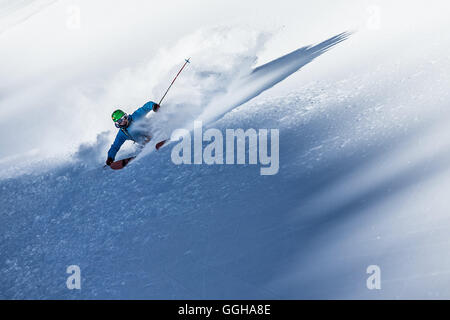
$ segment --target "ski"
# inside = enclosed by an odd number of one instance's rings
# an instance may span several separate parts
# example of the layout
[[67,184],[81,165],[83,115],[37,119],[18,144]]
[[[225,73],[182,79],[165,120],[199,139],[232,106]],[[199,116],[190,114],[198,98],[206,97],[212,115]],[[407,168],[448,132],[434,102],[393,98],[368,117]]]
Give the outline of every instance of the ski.
[[[118,170],[123,169],[126,165],[137,157],[137,155],[131,157],[119,160],[116,161],[111,163],[110,168],[114,170]],[[159,142],[155,145],[155,149],[158,150],[168,141],[171,139],[167,139]]]
[[110,168],[114,170],[118,170],[122,169],[130,162],[134,159],[136,158],[136,156],[132,156],[134,157],[131,157],[119,160],[111,163]]
[[158,150],[170,139],[166,139],[168,140],[164,140],[159,142],[155,145],[156,150]]

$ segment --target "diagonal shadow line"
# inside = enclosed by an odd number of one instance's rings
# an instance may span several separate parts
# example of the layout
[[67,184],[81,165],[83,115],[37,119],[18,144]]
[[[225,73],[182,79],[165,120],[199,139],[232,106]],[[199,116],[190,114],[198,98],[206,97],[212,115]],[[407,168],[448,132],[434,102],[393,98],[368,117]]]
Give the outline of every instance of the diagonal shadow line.
[[[256,97],[265,91],[271,88],[291,75],[316,58],[329,50],[336,45],[350,37],[351,32],[343,32],[324,41],[314,46],[305,46],[254,69],[248,74],[243,76],[235,81],[229,89],[233,94],[233,96],[229,96],[226,103],[229,107],[226,112],[245,103]],[[202,115],[199,117],[212,126],[214,122],[222,117],[224,112],[211,116]]]
[[295,72],[305,65],[311,62],[316,58],[329,50],[336,45],[345,40],[349,38],[353,34],[350,32],[343,32],[326,40],[316,45],[312,46],[306,46],[298,49],[290,53],[269,62],[261,66],[254,69],[251,74],[252,76],[256,75],[261,76],[266,73],[268,73],[280,68],[281,68],[285,65],[290,65],[289,73]]
[[[272,87],[314,60],[316,58],[329,50],[336,45],[349,38],[352,33],[350,32],[343,32],[324,41],[314,46],[305,46],[254,69],[248,76],[243,79],[246,82],[251,82],[253,81],[261,86],[251,96],[239,103],[242,104],[257,96],[268,89]],[[259,84],[260,79],[267,83]]]

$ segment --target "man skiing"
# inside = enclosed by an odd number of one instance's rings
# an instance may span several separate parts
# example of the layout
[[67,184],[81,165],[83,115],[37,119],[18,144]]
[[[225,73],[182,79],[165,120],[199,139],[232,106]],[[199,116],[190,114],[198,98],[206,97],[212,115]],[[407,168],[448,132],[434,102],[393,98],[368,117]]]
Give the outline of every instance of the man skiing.
[[[157,112],[160,107],[160,105],[152,101],[149,101],[130,115],[119,109],[115,110],[112,114],[112,119],[114,122],[116,127],[120,129],[115,139],[108,152],[108,156],[106,161],[106,165],[110,166],[113,162],[118,151],[126,140],[131,140],[142,146],[150,141],[151,137],[146,130],[144,120],[146,115],[151,111]],[[165,142],[161,142],[156,145],[157,150]]]

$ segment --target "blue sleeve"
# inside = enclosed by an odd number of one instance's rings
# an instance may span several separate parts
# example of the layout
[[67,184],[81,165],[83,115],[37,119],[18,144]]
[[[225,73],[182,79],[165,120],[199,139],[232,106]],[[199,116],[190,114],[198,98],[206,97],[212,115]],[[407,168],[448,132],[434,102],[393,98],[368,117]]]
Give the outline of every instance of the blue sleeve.
[[132,115],[133,120],[138,120],[141,118],[146,116],[149,112],[153,110],[153,105],[156,104],[152,101],[149,101],[140,108],[135,111]]
[[120,130],[119,131],[115,139],[108,152],[108,157],[113,159],[114,160],[116,155],[123,144],[127,139],[126,135]]

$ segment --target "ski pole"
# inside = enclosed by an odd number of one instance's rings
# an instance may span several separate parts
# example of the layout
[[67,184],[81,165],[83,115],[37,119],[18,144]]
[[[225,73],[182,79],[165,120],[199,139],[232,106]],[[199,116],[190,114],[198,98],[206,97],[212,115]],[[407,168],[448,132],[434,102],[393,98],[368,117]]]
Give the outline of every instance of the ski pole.
[[159,103],[160,106],[162,102],[168,92],[177,78],[178,76],[182,71],[188,62],[189,64],[190,62],[190,58],[186,59],[185,58],[185,62],[184,64],[175,77],[170,85],[161,99]]

